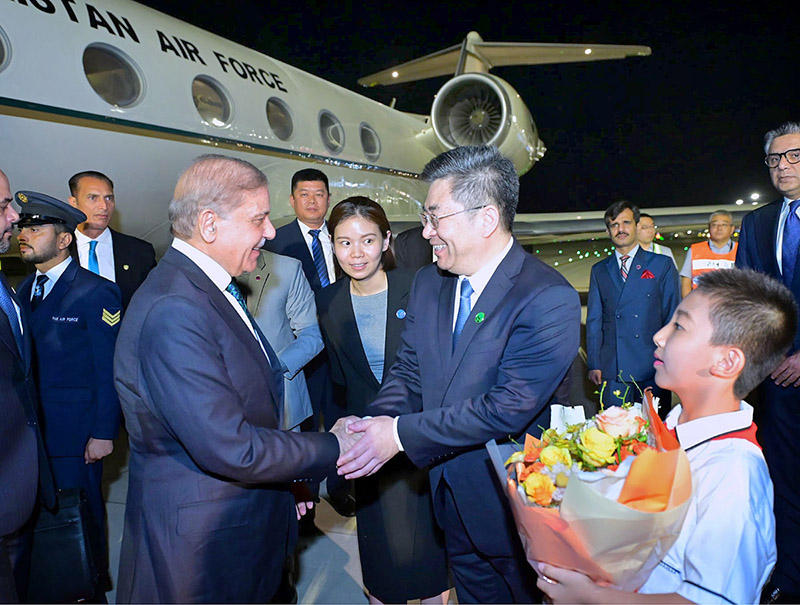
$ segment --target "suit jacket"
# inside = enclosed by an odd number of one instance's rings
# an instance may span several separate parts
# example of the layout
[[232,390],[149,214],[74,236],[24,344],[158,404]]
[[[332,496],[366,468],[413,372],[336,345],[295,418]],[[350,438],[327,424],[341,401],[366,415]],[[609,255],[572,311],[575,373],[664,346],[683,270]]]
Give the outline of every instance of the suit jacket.
[[616,381],[620,370],[626,383],[632,375],[637,382],[654,378],[653,355],[655,348],[653,335],[669,321],[680,300],[678,275],[673,262],[666,256],[644,251],[640,247],[631,262],[627,280],[622,280],[615,254],[594,264],[591,270],[586,322],[587,360],[588,369],[601,369],[603,380]]
[[421,225],[402,232],[397,235],[394,239],[394,250],[398,265],[414,271],[433,262],[432,249],[431,245],[422,235],[424,227]]
[[[782,282],[782,274],[777,262],[776,251],[776,245],[780,214],[784,198],[780,198],[745,215],[742,221],[736,258],[736,267],[753,269],[771,276]],[[790,289],[796,301],[800,301],[800,270],[796,269]],[[791,353],[800,350],[800,329],[795,334]]]
[[266,241],[263,248],[273,253],[291,257],[300,260],[302,264],[303,271],[314,293],[323,289],[310,251],[301,231],[297,219],[277,229],[275,238]]
[[111,234],[114,258],[115,280],[121,292],[123,309],[127,309],[133,294],[146,278],[148,274],[156,265],[155,254],[153,246],[144,240],[112,230]]
[[[0,500],[0,538],[17,530],[28,520],[33,510],[36,496],[38,469],[37,427],[35,390],[31,370],[31,352],[30,331],[23,311],[23,323],[24,351],[20,351],[6,315],[0,309],[0,442],[2,446],[2,462],[0,466],[0,492],[3,496]],[[19,299],[15,296],[4,276],[0,272],[0,287],[6,288],[17,305],[21,307]]]
[[284,393],[282,428],[290,431],[313,413],[304,373],[300,370],[323,349],[323,342],[318,322],[314,295],[303,273],[301,263],[296,259],[262,250],[256,270],[240,277],[247,300],[248,307],[270,344],[274,349],[283,367]]
[[375,397],[395,360],[405,319],[414,271],[398,268],[387,273],[388,291],[383,373],[381,383],[376,379],[369,365],[360,337],[352,305],[349,278],[343,278],[317,293],[317,306],[325,344],[331,364],[332,379],[338,384],[347,386],[347,413],[362,416],[366,414],[366,407]]
[[332,470],[340,450],[332,434],[278,431],[281,388],[258,342],[225,296],[193,261],[171,247],[135,296],[123,322],[115,354],[115,378],[130,438],[129,485],[117,593],[119,602],[267,602],[278,586],[282,564],[297,534],[293,498],[284,482],[306,478],[319,479]]
[[31,290],[36,274],[30,274],[20,285],[19,291],[22,304],[30,318],[35,354],[37,382],[43,417],[43,433],[49,456],[83,456],[88,438],[113,439],[119,434],[120,406],[113,382],[113,354],[121,316],[120,291],[115,284],[81,267],[73,259],[34,313],[31,309]]
[[458,511],[474,545],[488,556],[515,556],[519,541],[503,487],[492,468],[484,444],[491,439],[521,438],[528,431],[538,435],[537,426],[549,426],[549,400],[573,361],[579,345],[580,305],[578,294],[561,275],[527,253],[515,242],[474,306],[453,352],[452,333],[457,277],[439,272],[435,264],[419,270],[415,276],[397,358],[375,400],[369,407],[369,413],[398,416],[398,435],[410,460],[418,467],[429,466],[433,494],[444,475],[452,491]]

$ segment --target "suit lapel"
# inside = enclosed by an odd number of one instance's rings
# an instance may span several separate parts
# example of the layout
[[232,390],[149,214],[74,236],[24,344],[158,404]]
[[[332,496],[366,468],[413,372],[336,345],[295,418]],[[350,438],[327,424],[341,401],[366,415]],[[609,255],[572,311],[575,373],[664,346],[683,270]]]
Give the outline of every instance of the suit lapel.
[[397,351],[400,345],[401,336],[405,323],[402,317],[397,316],[401,310],[405,312],[408,299],[408,291],[401,287],[396,278],[396,273],[390,271],[387,273],[388,287],[386,321],[386,330],[384,354],[384,366],[382,379],[385,379],[389,369],[395,360]]
[[780,214],[782,207],[783,199],[779,199],[766,206],[762,212],[762,220],[756,223],[756,241],[759,258],[762,259],[765,265],[764,269],[770,274],[781,280],[782,275],[778,266],[776,253],[777,237],[779,225]]
[[252,314],[258,309],[271,273],[271,263],[267,262],[269,252],[264,251],[260,253],[256,269],[247,275],[245,284],[243,289],[247,290],[243,293],[247,302],[248,308]]
[[[21,355],[27,363],[29,356],[25,353],[30,350],[26,342],[23,342],[24,352],[20,352],[13,334],[10,322],[14,318],[8,318],[4,312],[0,311],[0,342],[3,342],[14,354],[18,359]],[[23,341],[29,340],[29,332],[25,324],[25,315],[19,302],[10,286],[1,272],[0,274],[0,287],[4,287],[13,301],[20,307],[23,327]]]
[[331,310],[337,322],[344,345],[344,354],[349,358],[351,363],[367,382],[368,381],[376,391],[380,386],[371,369],[363,347],[354,313],[350,291],[350,279],[341,279],[334,287],[338,288],[337,295],[331,300]]
[[439,299],[437,319],[437,327],[436,332],[438,340],[438,348],[441,353],[435,357],[441,362],[440,373],[443,373],[451,361],[452,351],[454,309],[456,287],[459,279],[454,275],[446,273],[443,276],[439,293]]
[[614,253],[605,260],[607,273],[613,287],[613,290],[616,294],[617,301],[621,295],[624,288],[625,282],[623,282],[619,268],[619,265],[615,253]]
[[624,284],[622,294],[626,293],[626,288],[627,286],[628,294],[635,288],[642,276],[647,264],[646,255],[647,253],[640,247],[635,255],[631,260],[628,277]]
[[[62,307],[60,303],[70,290],[72,282],[74,279],[79,265],[73,259],[53,286],[51,290],[38,306],[36,310],[31,312],[32,323],[37,323],[52,315],[54,311]],[[32,275],[30,284],[26,283],[27,297],[28,305],[30,305],[30,294],[33,282],[35,278]]]

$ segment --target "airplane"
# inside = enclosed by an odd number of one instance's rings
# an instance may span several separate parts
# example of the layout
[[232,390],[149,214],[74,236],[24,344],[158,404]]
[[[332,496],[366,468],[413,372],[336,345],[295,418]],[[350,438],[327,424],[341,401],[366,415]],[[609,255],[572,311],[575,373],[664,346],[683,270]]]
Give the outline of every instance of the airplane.
[[329,175],[334,201],[359,192],[382,203],[394,225],[414,225],[428,187],[417,178],[425,163],[440,152],[462,144],[485,143],[497,145],[523,175],[546,152],[528,108],[511,85],[488,71],[499,66],[601,60],[650,55],[646,46],[506,43],[485,42],[473,31],[460,44],[361,79],[360,84],[374,86],[451,75],[433,101],[430,117],[405,113],[129,0],[11,0],[0,7],[0,129],[6,151],[2,166],[16,188],[38,189],[63,199],[67,196],[66,179],[77,170],[98,169],[115,180],[118,201],[116,227],[150,241],[162,252],[170,242],[166,209],[178,174],[197,154],[219,152],[247,159],[263,170],[270,180],[274,220],[279,225],[293,216],[288,203],[290,175],[303,167],[318,166]]

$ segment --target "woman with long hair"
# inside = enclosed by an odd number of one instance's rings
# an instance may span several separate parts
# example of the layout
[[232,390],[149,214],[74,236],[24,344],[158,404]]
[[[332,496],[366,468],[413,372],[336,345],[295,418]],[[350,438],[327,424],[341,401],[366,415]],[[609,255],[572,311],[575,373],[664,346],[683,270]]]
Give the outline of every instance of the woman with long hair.
[[[346,388],[346,413],[363,417],[367,406],[375,397],[395,358],[404,322],[413,273],[396,267],[392,246],[389,222],[381,206],[369,198],[358,196],[343,200],[333,208],[328,222],[340,279],[318,292],[316,298],[321,328],[330,359],[333,379]],[[443,536],[434,519],[427,472],[416,468],[402,453],[389,462],[374,476],[355,481],[357,530],[362,573],[371,603],[403,603],[412,599],[421,599],[423,603],[447,603],[448,579]]]

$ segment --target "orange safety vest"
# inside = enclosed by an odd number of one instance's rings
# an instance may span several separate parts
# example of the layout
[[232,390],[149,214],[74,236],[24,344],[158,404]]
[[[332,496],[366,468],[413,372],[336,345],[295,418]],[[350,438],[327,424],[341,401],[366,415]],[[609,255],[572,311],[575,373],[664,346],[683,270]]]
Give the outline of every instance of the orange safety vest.
[[691,246],[692,270],[692,289],[697,288],[699,276],[704,273],[721,269],[730,269],[734,268],[738,242],[733,242],[733,246],[729,252],[725,254],[719,254],[712,251],[710,245],[709,241],[695,243]]

